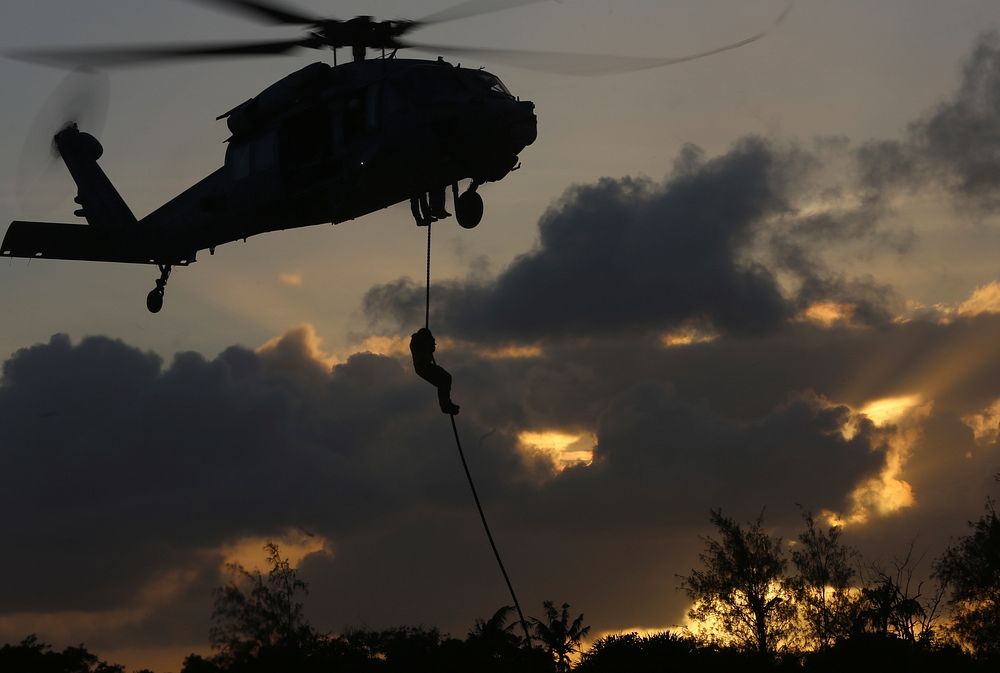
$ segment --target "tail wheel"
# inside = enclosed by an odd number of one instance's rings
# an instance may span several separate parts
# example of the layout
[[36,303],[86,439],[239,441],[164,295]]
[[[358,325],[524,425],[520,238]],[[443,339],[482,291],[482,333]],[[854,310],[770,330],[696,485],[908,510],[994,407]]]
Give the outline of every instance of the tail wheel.
[[458,198],[455,206],[456,214],[456,218],[460,226],[467,229],[472,229],[479,225],[482,219],[484,211],[484,205],[482,197],[475,191],[469,190],[464,193]]

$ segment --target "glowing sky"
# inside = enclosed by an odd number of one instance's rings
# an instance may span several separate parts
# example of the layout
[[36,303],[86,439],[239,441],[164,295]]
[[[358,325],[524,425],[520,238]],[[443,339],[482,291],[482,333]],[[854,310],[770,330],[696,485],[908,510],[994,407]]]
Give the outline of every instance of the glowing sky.
[[[522,154],[524,169],[483,190],[488,213],[478,230],[464,232],[449,221],[435,228],[435,314],[441,361],[455,374],[459,419],[487,507],[530,614],[546,599],[573,603],[599,631],[683,624],[685,601],[673,578],[693,565],[711,506],[745,519],[765,508],[775,532],[794,538],[798,504],[847,525],[846,538],[873,558],[900,553],[915,535],[931,557],[976,514],[1000,466],[1000,274],[1000,37],[1000,9],[995,1],[801,1],[779,31],[743,50],[672,68],[605,78],[570,78],[490,65],[514,93],[538,105],[540,139]],[[345,224],[256,237],[174,272],[162,314],[149,316],[142,303],[155,274],[138,267],[18,260],[1,263],[0,495],[7,541],[20,551],[0,561],[0,578],[18,578],[17,586],[0,585],[0,642],[35,631],[57,644],[85,642],[103,656],[166,670],[192,649],[204,651],[212,590],[227,559],[252,563],[263,540],[279,540],[311,584],[309,614],[320,628],[431,623],[457,635],[507,600],[470,504],[445,419],[407,361],[406,340],[422,317],[423,240],[403,207]],[[316,55],[115,71],[102,163],[137,215],[145,214],[221,164],[226,130],[215,118]],[[427,41],[660,56],[697,51],[757,32],[781,10],[781,0],[564,0],[442,26],[419,36]],[[286,33],[189,3],[166,0],[11,0],[0,6],[0,47],[283,37]],[[15,192],[24,136],[60,72],[0,59],[0,219],[65,219],[74,192],[58,172],[45,197],[19,201]],[[300,2],[316,14],[420,16],[449,5],[448,1]]]

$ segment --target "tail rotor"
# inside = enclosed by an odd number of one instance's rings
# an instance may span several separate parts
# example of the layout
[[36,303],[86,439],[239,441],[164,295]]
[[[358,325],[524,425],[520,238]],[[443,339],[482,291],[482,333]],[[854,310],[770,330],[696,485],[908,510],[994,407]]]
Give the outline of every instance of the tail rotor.
[[80,68],[70,72],[60,81],[41,107],[27,135],[20,157],[17,176],[17,196],[20,207],[27,215],[47,215],[60,206],[72,191],[70,177],[57,169],[60,156],[54,138],[65,129],[75,126],[96,136],[101,134],[106,120],[110,95],[109,79],[106,73]]

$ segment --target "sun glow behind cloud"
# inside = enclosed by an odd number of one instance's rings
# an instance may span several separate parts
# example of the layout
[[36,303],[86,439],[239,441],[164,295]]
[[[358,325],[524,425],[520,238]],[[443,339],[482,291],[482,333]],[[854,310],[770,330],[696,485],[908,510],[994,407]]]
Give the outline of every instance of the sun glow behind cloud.
[[909,323],[916,318],[936,322],[943,325],[951,324],[957,318],[973,318],[983,315],[1000,314],[1000,281],[992,281],[983,285],[977,286],[966,299],[957,304],[951,303],[936,303],[928,305],[912,300],[906,301],[906,310],[904,314],[895,318],[894,322],[901,324]]
[[977,287],[973,292],[968,299],[963,302],[958,308],[958,315],[965,317],[973,317],[984,314],[993,314],[1000,313],[1000,282],[994,281],[987,284]]
[[1000,399],[997,399],[990,405],[978,413],[963,416],[962,420],[973,432],[974,437],[978,444],[995,444],[1000,438]]
[[322,339],[317,333],[314,327],[308,323],[293,328],[280,336],[270,339],[257,349],[258,355],[264,355],[270,352],[276,352],[286,347],[295,348],[301,347],[309,356],[313,360],[328,367],[332,367],[340,361],[337,356],[324,351],[322,347]]
[[667,348],[674,348],[692,345],[696,344],[709,343],[716,340],[719,336],[717,333],[692,327],[682,327],[664,334],[660,337],[660,341],[663,346]]
[[883,426],[902,422],[916,409],[920,408],[923,404],[923,400],[919,394],[909,395],[879,399],[869,402],[860,409],[860,413],[867,417],[878,426]]
[[528,452],[542,453],[551,458],[557,470],[561,471],[569,467],[577,465],[589,465],[593,459],[594,437],[589,433],[571,433],[558,430],[548,430],[544,431],[525,431],[518,434],[518,440],[522,450]]
[[923,435],[923,422],[932,412],[933,402],[925,402],[919,393],[873,400],[862,406],[843,429],[845,438],[850,438],[857,434],[860,417],[865,417],[886,434],[885,446],[886,454],[884,466],[878,475],[859,484],[850,495],[851,506],[844,514],[826,510],[822,513],[831,525],[845,526],[868,523],[874,516],[884,517],[916,504],[916,496],[910,483],[902,478],[906,464],[912,454],[913,448]]
[[[476,355],[488,359],[520,359],[541,357],[544,353],[541,347],[536,345],[521,345],[517,344],[487,348],[447,338],[436,338],[436,344],[439,352],[462,349],[472,349]],[[366,337],[351,349],[337,357],[341,362],[345,361],[350,354],[356,352],[364,352],[391,357],[410,357],[409,344],[410,336],[375,335]]]
[[796,316],[798,321],[812,323],[828,328],[838,324],[850,324],[857,308],[851,304],[829,301],[813,303]]
[[509,345],[493,348],[477,349],[477,353],[483,357],[489,359],[521,359],[541,357],[544,353],[541,347],[536,345]]
[[298,566],[305,557],[315,553],[330,553],[331,546],[328,540],[302,529],[288,530],[280,536],[262,537],[246,537],[226,544],[221,549],[225,565],[238,564],[249,570],[258,570],[265,571],[267,567],[267,552],[264,547],[271,542],[277,545],[283,559],[287,560],[293,568]]

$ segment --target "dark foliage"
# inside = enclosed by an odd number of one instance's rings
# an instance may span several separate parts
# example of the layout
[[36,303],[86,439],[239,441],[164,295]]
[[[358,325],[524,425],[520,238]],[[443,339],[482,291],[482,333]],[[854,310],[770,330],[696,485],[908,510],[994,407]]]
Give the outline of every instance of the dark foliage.
[[959,647],[942,644],[936,645],[917,643],[890,635],[866,633],[836,642],[833,646],[806,655],[802,670],[806,673],[841,673],[845,671],[902,671],[908,673],[929,673],[975,671],[984,671],[988,670],[978,666]]
[[579,664],[574,670],[584,673],[656,673],[675,672],[720,673],[738,670],[742,673],[800,671],[799,661],[793,657],[777,658],[769,661],[739,648],[723,647],[702,642],[691,636],[665,632],[643,636],[633,633],[606,636],[597,640],[589,650],[584,653]]
[[499,609],[488,619],[478,619],[475,625],[468,635],[464,644],[465,655],[470,663],[475,663],[477,670],[483,673],[491,673],[512,670],[510,662],[518,660],[524,652],[523,640],[516,632],[517,622],[511,619],[514,612],[513,606],[504,606]]
[[269,543],[266,547],[269,572],[265,575],[259,571],[249,571],[238,564],[229,565],[235,578],[217,591],[210,632],[211,645],[218,651],[215,661],[231,670],[247,671],[272,670],[278,662],[294,663],[295,668],[303,669],[307,667],[305,659],[316,648],[317,634],[305,620],[300,595],[306,594],[307,589],[287,560],[282,558],[276,545]]
[[535,637],[549,654],[553,662],[557,673],[565,673],[571,669],[571,657],[578,652],[582,641],[590,631],[590,627],[583,624],[584,616],[580,615],[571,619],[568,603],[563,603],[560,610],[556,609],[553,601],[545,601],[543,605],[546,615],[544,620],[533,618],[532,622]]
[[[913,672],[991,673],[998,670],[1000,585],[1000,522],[994,501],[988,500],[985,512],[934,565],[938,586],[925,590],[912,551],[884,566],[872,563],[856,574],[848,563],[858,555],[840,541],[839,528],[820,529],[809,513],[791,554],[792,576],[779,539],[766,533],[762,517],[742,525],[714,510],[711,519],[718,537],[704,537],[703,566],[683,579],[683,586],[696,602],[691,617],[716,620],[722,632],[703,639],[687,633],[623,634],[600,637],[586,651],[580,648],[589,631],[582,614],[573,618],[569,604],[544,603],[545,619],[532,619],[536,642],[529,646],[518,634],[510,606],[501,607],[488,618],[478,620],[463,641],[426,627],[402,627],[380,630],[351,630],[339,635],[317,633],[305,619],[302,602],[308,588],[274,544],[267,545],[269,568],[267,574],[233,565],[234,580],[217,591],[210,638],[217,652],[209,658],[193,654],[185,659],[181,673],[563,673],[573,670],[583,673],[726,673],[826,673],[873,670]],[[0,673],[125,673],[124,667],[103,661],[80,645],[57,652],[31,635],[18,644],[0,646]],[[945,586],[952,611],[949,631],[935,628]]]
[[949,603],[952,609],[952,630],[959,640],[973,650],[979,658],[1000,663],[1000,521],[994,500],[988,500],[983,515],[977,520],[968,524],[972,531],[960,539],[946,551],[936,566],[936,573],[950,590]]
[[0,648],[0,671],[15,673],[124,673],[125,669],[119,665],[107,663],[85,649],[83,645],[66,648],[60,652],[54,651],[50,645],[40,642],[36,636],[30,635],[16,645],[5,645]]
[[850,634],[853,609],[853,601],[850,590],[855,573],[850,564],[857,553],[840,541],[841,528],[833,526],[825,530],[817,525],[811,513],[804,512],[803,517],[807,529],[797,537],[798,545],[790,552],[796,573],[788,583],[799,609],[805,632],[803,636],[807,644],[814,649],[824,649]]
[[718,510],[712,510],[711,521],[718,534],[718,538],[704,537],[705,549],[699,556],[703,566],[683,578],[682,586],[695,603],[689,616],[698,622],[715,621],[720,624],[728,641],[768,660],[784,647],[793,625],[795,608],[785,587],[785,561],[780,538],[771,537],[763,528],[763,514],[745,526],[725,516]]

